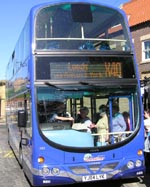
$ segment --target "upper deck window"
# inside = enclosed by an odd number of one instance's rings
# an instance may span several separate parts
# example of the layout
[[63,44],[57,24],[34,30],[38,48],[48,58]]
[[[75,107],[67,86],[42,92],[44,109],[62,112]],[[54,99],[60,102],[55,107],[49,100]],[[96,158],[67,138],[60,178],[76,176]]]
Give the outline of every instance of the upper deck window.
[[37,14],[36,19],[35,29],[35,33],[36,49],[39,50],[100,50],[106,50],[125,51],[129,51],[130,49],[129,41],[127,31],[124,23],[124,19],[122,15],[117,11],[113,9],[107,8],[103,6],[99,6],[87,4],[79,4],[76,3],[72,4],[63,4],[41,8]]

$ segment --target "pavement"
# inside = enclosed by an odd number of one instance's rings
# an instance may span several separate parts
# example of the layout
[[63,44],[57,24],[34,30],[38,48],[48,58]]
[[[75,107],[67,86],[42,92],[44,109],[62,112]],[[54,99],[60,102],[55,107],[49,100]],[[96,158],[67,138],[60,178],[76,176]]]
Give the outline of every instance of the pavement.
[[29,183],[28,182],[25,177],[23,172],[13,153],[8,144],[7,137],[7,129],[5,123],[0,123],[0,187],[30,187]]

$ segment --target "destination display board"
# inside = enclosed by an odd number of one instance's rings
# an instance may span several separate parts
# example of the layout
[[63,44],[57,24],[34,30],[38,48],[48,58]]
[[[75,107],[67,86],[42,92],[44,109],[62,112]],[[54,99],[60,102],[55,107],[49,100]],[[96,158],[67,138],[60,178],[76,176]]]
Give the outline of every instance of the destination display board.
[[121,78],[122,76],[122,70],[121,63],[119,62],[105,62],[100,64],[96,63],[94,63],[90,64],[86,62],[80,63],[78,62],[68,63],[63,62],[59,64],[54,63],[50,63],[50,69],[51,79],[93,79],[111,77],[116,77]]
[[131,58],[126,58],[121,57],[119,58],[110,57],[112,58],[106,57],[108,58],[102,57],[94,57],[92,58],[86,57],[39,57],[36,60],[36,79],[39,80],[48,80],[46,79],[55,80],[79,80],[88,79],[93,80],[91,79],[113,78],[133,78],[134,76],[134,72],[132,60]]

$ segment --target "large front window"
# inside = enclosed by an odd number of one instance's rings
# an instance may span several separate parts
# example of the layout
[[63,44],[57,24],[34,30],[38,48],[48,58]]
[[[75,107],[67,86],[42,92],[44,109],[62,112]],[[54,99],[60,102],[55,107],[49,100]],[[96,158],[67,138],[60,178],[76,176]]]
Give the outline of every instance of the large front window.
[[124,19],[116,10],[110,9],[104,6],[100,6],[83,3],[81,4],[73,3],[71,4],[64,4],[52,6],[48,6],[41,9],[38,13],[36,17],[35,32],[35,38],[36,46],[35,44],[37,50],[95,50],[99,51],[101,50],[124,51],[129,51],[131,50],[128,37],[126,26]]
[[117,86],[109,85],[104,87],[92,85],[88,85],[84,84],[77,84],[72,87],[72,85],[62,85],[58,87],[49,84],[48,86],[41,86],[36,88],[37,98],[37,110],[39,126],[43,137],[45,137],[49,143],[56,143],[63,146],[78,147],[91,147],[108,146],[123,142],[130,138],[139,125],[138,118],[139,109],[138,108],[138,99],[136,93],[136,87],[128,86],[121,89]]

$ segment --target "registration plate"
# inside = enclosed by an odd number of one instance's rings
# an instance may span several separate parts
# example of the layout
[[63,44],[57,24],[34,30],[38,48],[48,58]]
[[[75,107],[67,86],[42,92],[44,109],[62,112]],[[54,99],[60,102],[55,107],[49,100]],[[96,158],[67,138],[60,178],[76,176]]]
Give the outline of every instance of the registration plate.
[[107,174],[97,174],[95,175],[91,175],[83,176],[82,179],[83,182],[92,181],[101,180],[105,180],[107,178],[106,175]]

